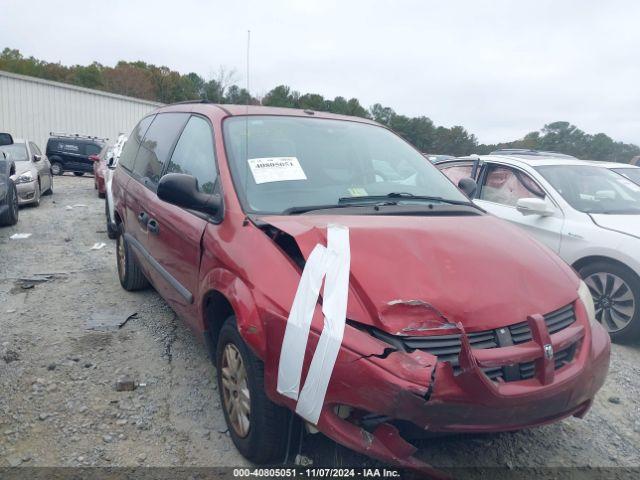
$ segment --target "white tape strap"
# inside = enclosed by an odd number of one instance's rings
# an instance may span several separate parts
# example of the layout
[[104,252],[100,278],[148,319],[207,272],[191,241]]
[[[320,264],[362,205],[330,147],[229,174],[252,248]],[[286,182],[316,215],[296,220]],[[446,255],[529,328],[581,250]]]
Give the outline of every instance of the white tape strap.
[[[281,351],[278,375],[277,392],[298,401],[295,412],[312,423],[316,424],[320,415],[331,376],[343,338],[346,316],[350,262],[349,228],[329,224],[327,235],[327,248],[317,244],[307,260],[289,316]],[[322,280],[326,276],[323,292],[323,301],[324,327],[314,354],[304,386],[300,393],[300,382],[309,331]]]

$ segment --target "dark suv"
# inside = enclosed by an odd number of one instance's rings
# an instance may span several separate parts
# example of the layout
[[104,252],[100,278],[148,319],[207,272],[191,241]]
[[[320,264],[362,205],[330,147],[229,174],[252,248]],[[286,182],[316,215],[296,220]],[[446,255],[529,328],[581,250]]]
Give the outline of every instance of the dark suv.
[[50,161],[51,165],[51,170],[54,175],[61,175],[66,171],[72,171],[76,175],[81,176],[86,172],[93,172],[93,162],[90,156],[97,156],[100,152],[108,139],[81,135],[77,134],[62,134],[51,132],[51,136],[47,143],[46,154]]

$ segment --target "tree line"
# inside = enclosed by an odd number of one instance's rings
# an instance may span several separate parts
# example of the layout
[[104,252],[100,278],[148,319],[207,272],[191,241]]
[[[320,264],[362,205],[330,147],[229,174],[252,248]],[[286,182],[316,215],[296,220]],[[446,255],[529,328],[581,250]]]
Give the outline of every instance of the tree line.
[[285,85],[277,86],[261,97],[252,96],[247,90],[236,84],[234,72],[221,68],[212,78],[206,79],[194,72],[182,74],[165,66],[158,66],[141,61],[132,62],[120,61],[113,67],[94,62],[89,65],[78,65],[68,66],[24,56],[16,49],[5,48],[0,55],[0,70],[31,76],[163,103],[172,103],[185,100],[202,99],[221,104],[248,104],[309,109],[370,118],[392,129],[413,144],[420,150],[427,153],[460,156],[474,153],[485,154],[499,148],[524,148],[555,151],[588,159],[627,162],[633,157],[640,154],[640,146],[615,141],[604,133],[588,134],[568,122],[560,121],[545,125],[541,130],[528,133],[522,139],[489,145],[479,143],[475,135],[470,133],[462,126],[447,127],[437,126],[426,116],[410,117],[396,113],[392,108],[377,103],[368,108],[360,104],[358,99],[339,96],[331,99],[315,93],[300,93]]

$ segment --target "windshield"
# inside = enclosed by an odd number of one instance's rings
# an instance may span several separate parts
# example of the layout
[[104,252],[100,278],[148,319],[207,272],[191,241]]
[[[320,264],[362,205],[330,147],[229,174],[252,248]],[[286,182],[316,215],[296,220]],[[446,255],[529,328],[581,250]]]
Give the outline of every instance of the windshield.
[[586,165],[582,166],[570,165],[539,166],[537,169],[543,176],[563,197],[572,207],[585,213],[618,214],[640,214],[640,186],[621,175],[604,168]]
[[440,203],[437,199],[409,199],[411,195],[436,197],[455,202],[469,202],[466,197],[415,149],[391,132],[378,126],[348,121],[278,116],[251,116],[228,118],[224,124],[225,146],[234,182],[245,211],[255,213],[282,213],[288,210],[316,206],[344,205],[350,197],[362,204],[363,197],[403,193],[402,198],[393,198],[395,204]]
[[615,168],[614,171],[627,178],[639,185],[640,185],[640,168]]
[[10,145],[0,146],[0,151],[3,151],[6,155],[7,160],[17,162],[28,161],[28,153],[25,144],[21,143],[17,143]]

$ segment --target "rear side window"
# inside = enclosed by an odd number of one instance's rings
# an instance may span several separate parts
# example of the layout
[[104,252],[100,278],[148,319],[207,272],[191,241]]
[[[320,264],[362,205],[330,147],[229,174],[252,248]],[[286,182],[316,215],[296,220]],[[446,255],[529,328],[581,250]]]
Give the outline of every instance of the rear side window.
[[102,147],[94,144],[85,144],[85,154],[88,155],[98,155],[102,149]]
[[40,150],[37,145],[33,142],[30,142],[30,147],[34,155],[42,155],[41,151]]
[[134,165],[133,171],[139,178],[147,178],[153,184],[157,184],[160,178],[164,164],[177,138],[189,115],[185,113],[166,113],[157,115],[148,130],[140,146]]
[[214,190],[215,183],[217,176],[212,130],[210,124],[202,118],[193,115],[186,125],[175,148],[168,166],[166,173],[182,173],[194,176],[198,181],[198,189],[202,192],[211,194]]
[[131,171],[133,167],[138,150],[144,136],[149,126],[155,117],[156,116],[148,116],[140,121],[136,127],[135,127],[124,146],[119,159],[119,164],[123,166],[127,170]]

